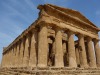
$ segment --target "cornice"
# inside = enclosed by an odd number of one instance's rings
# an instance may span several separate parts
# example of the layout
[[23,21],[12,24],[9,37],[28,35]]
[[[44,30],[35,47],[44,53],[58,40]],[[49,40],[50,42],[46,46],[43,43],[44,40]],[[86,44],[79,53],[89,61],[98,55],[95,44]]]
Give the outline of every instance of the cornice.
[[[59,18],[62,19],[64,18],[62,17],[66,17],[66,22],[67,20],[67,18],[69,18],[76,21],[81,23],[85,25],[86,26],[90,27],[98,31],[100,31],[100,29],[94,25],[93,27],[92,25],[88,23],[78,19],[70,15],[66,14],[66,13],[59,10],[55,8],[48,4],[44,4],[46,5],[40,5],[39,4],[38,9],[43,10],[50,15],[51,13],[54,17],[56,14],[59,14],[59,16],[63,16]],[[56,15],[56,17],[57,17],[57,16]]]

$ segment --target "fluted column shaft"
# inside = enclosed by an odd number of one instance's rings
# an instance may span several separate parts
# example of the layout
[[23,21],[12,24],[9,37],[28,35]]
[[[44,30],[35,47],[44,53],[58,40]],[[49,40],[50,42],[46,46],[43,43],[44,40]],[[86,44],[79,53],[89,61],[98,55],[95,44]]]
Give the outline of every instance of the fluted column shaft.
[[11,50],[12,56],[12,67],[14,67],[14,47],[12,47],[12,52]]
[[67,50],[66,46],[66,42],[64,42],[62,46],[63,47],[63,51],[65,54]]
[[16,57],[17,45],[15,43],[14,48],[14,67],[16,67]]
[[16,46],[16,51],[15,62],[16,65],[14,66],[18,67],[18,52],[19,48],[18,45],[19,47],[18,42]]
[[5,53],[5,67],[7,67],[7,53]]
[[80,59],[80,63],[81,67],[88,67],[87,64],[87,60],[85,47],[84,36],[81,34],[78,35],[79,43],[79,47],[82,48],[78,50],[80,50],[80,55],[81,55]]
[[30,55],[29,66],[32,67],[36,67],[37,61],[36,55],[37,47],[37,34],[35,30],[33,30],[32,33],[31,38],[31,42]]
[[24,56],[23,52],[24,54],[25,44],[25,39],[23,37],[21,40],[20,53],[20,57],[19,61],[20,59],[19,63],[19,67],[23,67],[23,54]]
[[78,48],[75,48],[76,55],[76,59],[77,65],[80,65],[80,61],[79,50]]
[[96,63],[95,58],[93,47],[92,39],[89,37],[87,39],[88,51],[89,60],[90,62],[89,63],[90,67],[96,67]]
[[55,35],[56,33],[55,38],[55,52],[56,50],[55,57],[55,66],[58,67],[63,67],[64,65],[63,59],[63,55],[62,42],[62,33],[60,28],[56,28]]
[[74,39],[74,35],[72,31],[69,31],[68,34],[68,47],[69,59],[69,67],[77,67],[76,60],[75,50]]
[[47,67],[47,58],[48,46],[47,33],[47,26],[45,25],[41,25],[40,27],[40,31],[38,35],[38,67]]
[[96,57],[96,61],[97,67],[100,67],[100,53],[99,44],[99,40],[94,39],[96,40],[94,40],[94,45]]
[[30,47],[29,49],[30,45],[30,37],[27,33],[25,43],[24,55],[23,60],[23,67],[28,67],[29,65],[29,53],[30,49],[29,51]]
[[1,66],[4,67],[5,57],[4,53],[3,55],[2,53],[2,59]]
[[11,49],[13,49],[12,54],[12,59],[13,57],[12,64],[13,68],[14,66],[14,60],[15,62],[14,58],[15,60],[14,55],[15,57],[14,49],[15,49],[13,44],[13,48]]
[[12,63],[11,59],[12,59],[11,53],[11,49],[10,47],[9,54],[9,67],[11,67],[11,63]]

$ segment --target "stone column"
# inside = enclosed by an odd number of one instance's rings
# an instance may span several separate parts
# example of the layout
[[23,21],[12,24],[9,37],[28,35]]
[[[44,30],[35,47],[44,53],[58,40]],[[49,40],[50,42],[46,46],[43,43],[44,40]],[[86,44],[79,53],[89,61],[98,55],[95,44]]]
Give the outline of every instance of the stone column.
[[78,48],[75,48],[76,56],[76,60],[78,67],[80,65],[80,61],[79,52]]
[[13,47],[13,64],[14,68],[16,63],[15,62],[16,51],[16,48],[14,44]]
[[52,44],[52,66],[55,66],[55,39]]
[[5,53],[5,67],[7,67],[7,53]]
[[11,47],[9,50],[9,67],[11,67]]
[[5,64],[6,60],[5,62],[6,57],[5,59],[6,55],[5,53],[2,53],[2,59],[1,66],[4,67],[5,67]]
[[96,61],[97,67],[100,67],[100,53],[99,44],[99,40],[94,39],[93,42],[94,40],[94,45],[96,57]]
[[1,67],[5,66],[4,65],[4,54],[2,54],[2,58]]
[[96,67],[96,63],[94,53],[95,55],[93,48],[92,38],[88,37],[87,39],[88,51],[89,60],[90,62],[89,63],[90,67]]
[[68,34],[68,47],[69,59],[69,67],[77,67],[76,59],[75,50],[74,39],[74,35],[72,31],[69,31]]
[[17,42],[16,47],[16,54],[15,58],[16,62],[15,60],[16,66],[17,68],[18,66],[18,61],[19,63],[18,58],[19,54],[18,56],[19,46]]
[[21,47],[21,40],[19,40],[18,43],[18,54],[17,59],[18,57],[17,62],[18,60],[17,64],[18,62],[18,67],[20,67],[20,57],[21,59],[20,53],[21,49],[20,51]]
[[60,28],[56,28],[55,33],[55,66],[58,67],[63,67],[64,65],[63,59],[63,55],[62,42],[62,33]]
[[2,66],[5,67],[5,61],[6,57],[5,59],[5,54],[3,54],[3,61]]
[[7,67],[9,67],[9,52],[7,52]]
[[21,38],[21,42],[20,51],[20,57],[19,61],[20,59],[19,63],[19,67],[23,67],[23,59],[25,46],[25,38]]
[[7,66],[7,53],[5,53],[5,62],[4,63],[6,68]]
[[47,26],[45,25],[41,25],[40,27],[40,31],[38,35],[38,67],[47,67],[47,58],[48,46],[47,33],[48,35]]
[[7,51],[7,56],[6,59],[7,57],[6,63],[7,61],[7,67],[9,67],[9,53]]
[[66,42],[63,42],[62,49],[63,47],[63,53],[66,53],[67,49],[66,46]]
[[8,67],[8,53],[6,51],[6,67]]
[[15,44],[14,55],[15,53],[14,57],[15,61],[14,59],[14,66],[17,67],[16,62],[17,62],[16,58],[17,50],[17,44]]
[[31,41],[30,54],[29,66],[32,67],[36,67],[37,61],[36,53],[37,49],[37,45],[38,47],[37,42],[37,32],[34,28],[34,30],[32,30]]
[[14,67],[14,44],[12,47],[12,67]]
[[29,57],[30,45],[30,35],[28,34],[26,35],[25,46],[24,52],[23,63],[23,67],[28,67],[29,65]]
[[78,36],[79,41],[79,45],[80,55],[80,66],[83,67],[88,67],[87,62],[86,52],[85,48],[84,35],[80,34]]

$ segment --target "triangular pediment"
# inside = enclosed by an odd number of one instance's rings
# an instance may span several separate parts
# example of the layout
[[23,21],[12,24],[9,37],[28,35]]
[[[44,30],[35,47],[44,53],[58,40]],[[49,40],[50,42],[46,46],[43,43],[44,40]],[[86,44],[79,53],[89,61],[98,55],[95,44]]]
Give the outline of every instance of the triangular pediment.
[[84,16],[79,12],[78,11],[67,8],[63,8],[58,6],[49,4],[45,4],[45,5],[50,6],[55,9],[60,11],[70,16],[71,16],[76,19],[84,22],[87,23],[92,26],[97,28],[97,26],[96,26]]

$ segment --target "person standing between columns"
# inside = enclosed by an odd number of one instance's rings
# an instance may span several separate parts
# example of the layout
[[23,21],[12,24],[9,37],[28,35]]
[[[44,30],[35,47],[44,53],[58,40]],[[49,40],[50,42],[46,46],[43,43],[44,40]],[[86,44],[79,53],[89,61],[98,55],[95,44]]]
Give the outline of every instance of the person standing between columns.
[[86,55],[85,44],[84,39],[84,35],[80,34],[78,35],[79,43],[79,47],[81,47],[80,52],[81,50],[80,55],[81,55],[80,60],[80,66],[83,67],[88,67],[87,62]]
[[63,55],[62,42],[62,32],[60,31],[62,31],[58,26],[55,31],[55,66],[58,67],[63,67],[64,65],[63,59]]
[[100,51],[99,47],[100,49],[99,44],[99,40],[95,39],[93,40],[94,42],[94,49],[95,49],[96,61],[97,67],[100,67]]
[[40,24],[40,31],[38,35],[38,65],[36,66],[41,67],[47,67],[47,58],[48,46],[47,33],[48,35],[47,27],[45,23],[41,23],[43,24]]
[[74,35],[72,31],[68,31],[68,48],[69,60],[69,67],[77,67],[76,59],[75,50],[74,39]]
[[89,63],[90,67],[96,67],[96,63],[95,58],[93,47],[92,38],[91,37],[87,37],[87,39],[88,51],[89,60],[90,62]]

